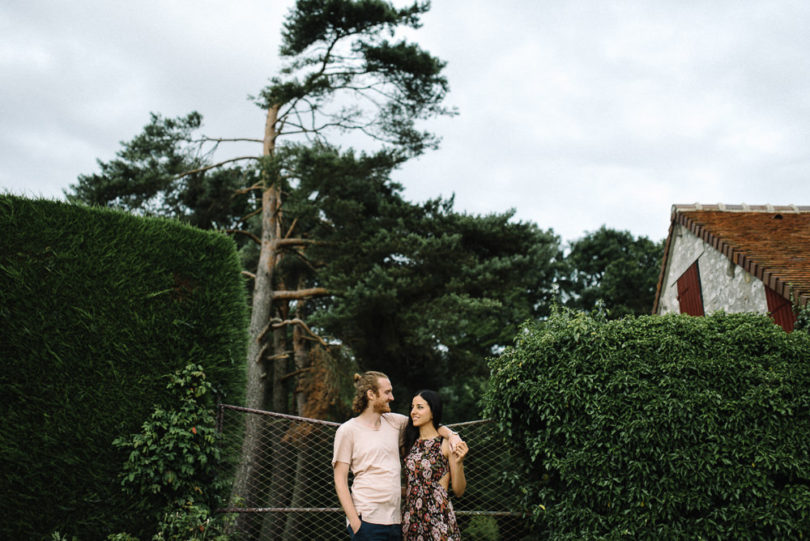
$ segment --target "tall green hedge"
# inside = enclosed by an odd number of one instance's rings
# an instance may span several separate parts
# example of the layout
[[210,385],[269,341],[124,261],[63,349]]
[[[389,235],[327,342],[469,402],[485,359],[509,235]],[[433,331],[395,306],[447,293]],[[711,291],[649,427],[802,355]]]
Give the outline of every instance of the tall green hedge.
[[741,314],[695,318],[687,316],[647,316],[611,322],[562,311],[543,324],[526,327],[510,350],[491,362],[492,376],[485,400],[487,414],[495,419],[502,438],[524,459],[524,470],[510,476],[526,507],[550,539],[734,539],[797,538],[810,532],[810,335],[803,332],[786,333],[764,316]]
[[168,406],[167,377],[191,361],[202,366],[211,382],[232,402],[240,403],[244,392],[247,306],[234,242],[219,233],[202,231],[173,221],[142,218],[118,212],[4,195],[0,196],[0,392],[3,397],[0,418],[0,506],[4,511],[0,539],[34,539],[46,537],[55,530],[84,539],[101,539],[112,531],[149,532],[154,518],[135,511],[134,502],[123,494],[118,476],[126,457],[111,444],[116,437],[138,432],[156,404]]

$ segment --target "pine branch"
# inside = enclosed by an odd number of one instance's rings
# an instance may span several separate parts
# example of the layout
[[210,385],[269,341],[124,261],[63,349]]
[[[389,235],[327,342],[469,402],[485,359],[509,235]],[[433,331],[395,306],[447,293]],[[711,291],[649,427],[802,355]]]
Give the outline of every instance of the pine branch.
[[239,157],[230,159],[203,167],[192,170],[186,171],[177,175],[174,179],[177,179],[194,174],[203,172],[219,167],[226,164],[238,161],[249,160],[259,160],[261,157],[253,156],[243,156]]
[[311,245],[322,244],[322,242],[317,240],[300,238],[281,238],[273,241],[274,247],[285,247],[292,246]]
[[299,218],[297,215],[288,229],[288,230],[284,238],[289,238],[297,223]]
[[280,328],[287,325],[298,325],[310,336],[312,340],[317,342],[326,348],[329,348],[329,344],[323,340],[323,339],[312,331],[304,321],[298,318],[283,320],[276,319],[271,322],[273,328]]
[[251,217],[261,213],[263,208],[259,208],[254,211],[253,211],[242,217],[239,221],[239,223],[244,223]]
[[264,186],[260,184],[255,184],[251,186],[246,188],[242,188],[235,191],[233,196],[249,193],[251,191],[264,189]]
[[272,292],[273,299],[294,300],[299,300],[311,297],[320,296],[324,296],[332,294],[328,289],[320,287],[313,288],[308,288],[296,290],[279,290]]
[[281,377],[279,380],[284,381],[289,378],[293,377],[305,372],[311,371],[313,369],[310,367],[306,367],[287,374]]
[[242,230],[230,229],[223,230],[227,233],[235,234],[239,234],[247,236],[253,240],[256,244],[261,245],[261,240],[254,234],[247,231]]
[[214,142],[218,143],[223,142],[251,142],[262,143],[264,140],[253,138],[212,138],[203,136],[199,139],[191,142]]

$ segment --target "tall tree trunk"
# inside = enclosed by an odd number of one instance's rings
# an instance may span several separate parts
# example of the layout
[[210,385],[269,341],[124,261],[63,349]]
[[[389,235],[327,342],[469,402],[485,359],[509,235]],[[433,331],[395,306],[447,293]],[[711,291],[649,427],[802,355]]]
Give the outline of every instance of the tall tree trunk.
[[[298,425],[290,428],[287,438],[292,443],[291,447],[296,454],[295,476],[290,504],[290,507],[304,507],[307,488],[311,486],[308,480],[308,473],[306,465],[309,461],[308,452],[310,446],[306,444],[310,438],[312,425]],[[307,417],[308,387],[303,381],[310,367],[311,361],[309,349],[304,330],[300,325],[293,325],[293,344],[296,373],[295,398],[297,416]],[[301,538],[303,527],[300,514],[290,513],[287,518],[283,537],[283,541],[296,541]],[[305,301],[299,300],[296,304],[296,318],[303,321]],[[303,288],[303,284],[299,284],[299,289]]]
[[[278,257],[277,242],[280,230],[279,213],[281,202],[281,187],[277,178],[269,178],[265,172],[264,187],[262,194],[260,254],[254,281],[247,361],[247,380],[245,400],[245,407],[261,410],[265,409],[268,390],[268,379],[264,361],[267,351],[272,347],[274,334],[271,324],[273,309],[273,276]],[[261,416],[249,414],[245,416],[245,429],[240,464],[236,474],[231,496],[243,499],[246,506],[260,506],[259,489],[251,482],[261,470],[261,448],[263,420]],[[263,157],[272,156],[275,142],[275,124],[277,117],[278,107],[268,109],[264,140]],[[249,524],[239,524],[237,528],[243,532],[250,531]]]
[[[269,480],[269,488],[263,506],[274,508],[288,507],[292,485],[292,469],[290,444],[283,439],[290,421],[272,419],[268,425],[267,436],[268,451],[266,465],[262,473],[264,478]],[[287,330],[285,325],[274,330],[274,364],[272,383],[273,388],[272,411],[288,414],[288,397],[285,383],[289,368],[289,356],[287,352]],[[285,518],[284,514],[271,512],[263,515],[260,540],[281,540]],[[277,316],[281,320],[286,320],[289,312],[289,301],[282,300],[276,303]],[[284,283],[280,282],[279,287],[284,288]]]

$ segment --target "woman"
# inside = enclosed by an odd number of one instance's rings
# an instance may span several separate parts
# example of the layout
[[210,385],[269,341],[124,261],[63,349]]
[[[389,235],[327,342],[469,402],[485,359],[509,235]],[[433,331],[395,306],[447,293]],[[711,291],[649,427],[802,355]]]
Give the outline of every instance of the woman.
[[460,535],[452,505],[449,499],[448,489],[451,485],[456,496],[462,495],[466,487],[463,462],[468,450],[466,443],[461,441],[451,453],[449,442],[438,434],[442,410],[441,399],[435,391],[422,390],[413,398],[409,421],[405,430],[402,451],[406,473],[406,497],[402,528],[404,541],[459,541]]

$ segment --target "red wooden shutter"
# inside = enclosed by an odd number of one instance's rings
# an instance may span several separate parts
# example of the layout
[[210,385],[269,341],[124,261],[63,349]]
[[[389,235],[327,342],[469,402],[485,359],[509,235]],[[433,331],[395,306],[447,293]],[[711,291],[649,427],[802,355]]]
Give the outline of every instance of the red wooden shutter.
[[680,307],[680,313],[684,313],[694,316],[703,316],[704,314],[699,274],[697,260],[681,276],[677,281],[678,293],[678,299]]
[[790,332],[794,329],[794,325],[796,320],[796,316],[793,311],[791,303],[766,285],[765,286],[765,291],[767,304],[769,313],[776,324],[781,326],[786,332]]

